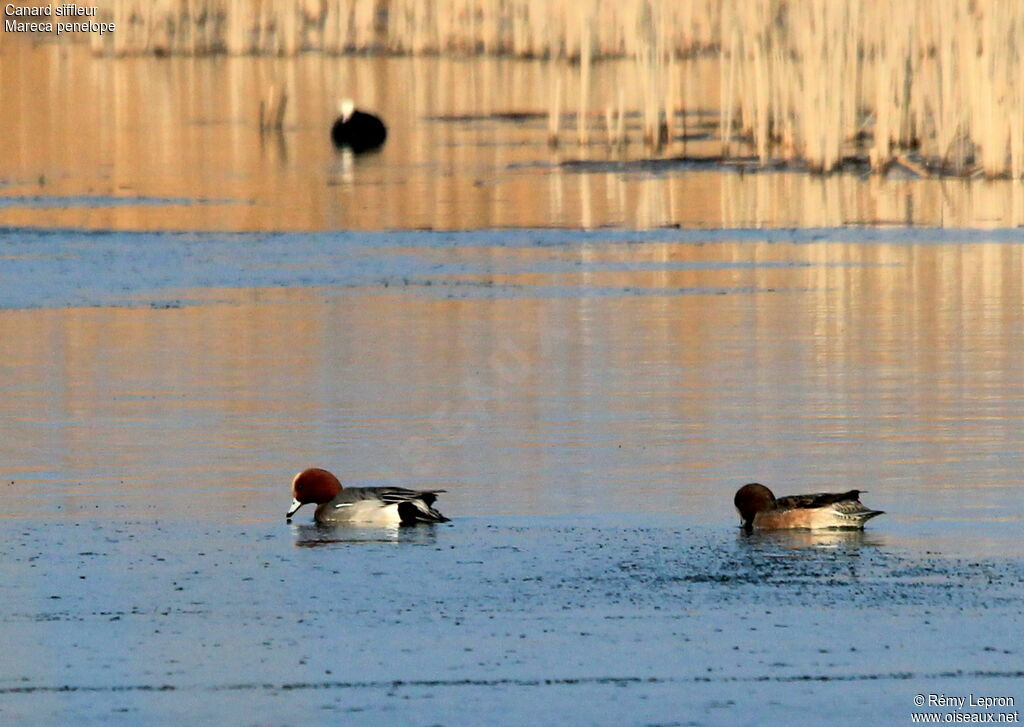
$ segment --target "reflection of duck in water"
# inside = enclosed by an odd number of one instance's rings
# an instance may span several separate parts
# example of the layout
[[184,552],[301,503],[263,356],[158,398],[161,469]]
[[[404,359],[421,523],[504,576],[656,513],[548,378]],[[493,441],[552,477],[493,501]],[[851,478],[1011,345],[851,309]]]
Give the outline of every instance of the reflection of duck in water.
[[368,487],[344,488],[336,477],[329,471],[317,468],[310,468],[297,474],[292,482],[293,502],[285,517],[290,519],[302,505],[310,503],[318,504],[313,518],[319,523],[368,523],[380,525],[406,525],[420,523],[449,522],[447,518],[432,507],[440,490],[420,491],[396,487]]
[[331,130],[331,136],[335,146],[351,148],[356,153],[374,149],[383,145],[387,137],[387,128],[380,118],[375,115],[356,109],[351,99],[345,99],[339,103],[339,116],[334,123]]
[[751,483],[740,488],[734,498],[734,503],[743,521],[743,528],[748,532],[754,529],[776,530],[783,529],[825,529],[830,528],[863,529],[865,522],[884,512],[867,509],[859,500],[860,490],[853,490],[843,493],[819,493],[776,498],[769,488],[757,483]]
[[340,545],[349,546],[411,543],[425,545],[436,544],[438,534],[435,528],[408,527],[398,524],[381,526],[371,523],[348,523],[346,527],[336,527],[336,523],[301,522],[294,525],[295,546],[302,548],[333,547]]
[[[790,529],[786,530],[773,530],[739,531],[739,536],[745,545],[764,548],[766,552],[774,556],[784,550],[797,551],[805,549],[812,550],[845,548],[854,549],[865,547],[882,547],[885,542],[884,538],[871,534],[864,529],[838,528],[805,530]],[[403,530],[417,530],[407,528]]]

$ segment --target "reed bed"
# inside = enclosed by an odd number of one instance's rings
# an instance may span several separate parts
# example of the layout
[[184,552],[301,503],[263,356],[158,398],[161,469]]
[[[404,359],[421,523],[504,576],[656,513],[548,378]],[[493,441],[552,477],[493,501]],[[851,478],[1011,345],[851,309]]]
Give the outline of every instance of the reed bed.
[[[714,46],[719,0],[695,0],[679,3],[668,0],[96,0],[97,6],[118,24],[112,51],[117,54],[172,53],[293,54],[304,51],[336,53],[376,52],[410,54],[502,55],[521,58],[557,58],[578,60],[585,51],[595,58],[633,55],[644,42],[632,28],[632,20],[645,4],[661,7],[662,32],[675,48],[691,54]],[[96,38],[97,50],[110,51],[104,39]]]
[[774,161],[799,162],[814,171],[829,172],[849,163],[866,163],[877,172],[898,164],[917,174],[962,174],[1020,178],[1024,175],[1024,92],[1019,79],[1024,78],[1024,4],[998,0],[906,0],[897,7],[881,0],[850,0],[838,3],[827,0],[767,1],[723,0],[721,63],[723,94],[720,130],[725,157],[734,153],[735,140],[747,142],[763,165]]
[[[565,143],[564,118],[575,121],[574,143],[618,146],[640,140],[648,147],[677,153],[686,136],[687,65],[695,54],[717,53],[720,70],[719,134],[722,159],[753,158],[758,165],[793,165],[823,174],[853,165],[884,172],[897,165],[914,174],[1024,178],[1024,4],[1007,0],[905,0],[897,5],[884,0],[324,0],[99,0],[101,9],[119,25],[116,33],[95,40],[97,51],[112,53],[209,53],[293,55],[300,52],[489,55],[548,59],[553,65],[571,63],[580,76],[572,96],[560,81],[552,85],[547,133],[553,143]],[[637,71],[627,93],[601,108],[594,108],[593,65],[609,58],[632,58]],[[625,123],[626,117],[641,119],[639,134]]]

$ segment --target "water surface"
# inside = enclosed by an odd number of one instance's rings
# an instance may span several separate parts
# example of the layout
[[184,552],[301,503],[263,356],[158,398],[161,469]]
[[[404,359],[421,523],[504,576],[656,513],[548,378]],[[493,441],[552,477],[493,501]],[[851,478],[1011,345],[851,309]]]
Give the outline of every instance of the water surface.
[[[905,724],[920,693],[1023,697],[1020,672],[1022,595],[1020,472],[1024,470],[1022,243],[1016,185],[671,169],[644,173],[614,157],[600,173],[562,163],[608,152],[546,147],[543,122],[513,124],[485,114],[542,106],[543,65],[396,59],[91,59],[65,47],[3,44],[3,121],[18,132],[0,135],[0,554],[1,721],[29,725],[506,724]],[[352,484],[446,487],[439,506],[453,524],[396,531],[284,522],[290,476],[308,465],[328,466]],[[860,488],[868,505],[887,511],[863,533],[740,535],[730,500],[736,487],[757,479],[781,493]],[[393,138],[380,154],[355,160],[333,154],[324,132],[343,75],[393,121]],[[299,92],[286,134],[260,142],[250,115],[267,78],[284,71]]]

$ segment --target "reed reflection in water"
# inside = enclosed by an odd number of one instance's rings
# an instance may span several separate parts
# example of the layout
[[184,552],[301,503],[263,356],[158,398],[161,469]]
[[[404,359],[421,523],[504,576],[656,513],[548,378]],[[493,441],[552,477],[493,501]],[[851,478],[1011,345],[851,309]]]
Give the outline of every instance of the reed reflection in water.
[[[0,71],[6,133],[0,136],[0,224],[142,230],[279,230],[624,226],[629,228],[878,225],[1006,227],[1024,224],[1024,189],[1016,183],[762,173],[746,175],[667,162],[682,153],[715,154],[714,142],[699,131],[716,127],[719,68],[708,58],[687,63],[688,140],[676,139],[654,156],[637,143],[619,151],[601,145],[548,147],[544,114],[554,83],[572,93],[575,72],[538,61],[302,56],[295,58],[92,58],[84,47],[39,45],[4,39]],[[348,96],[383,115],[392,131],[381,153],[352,160],[334,152],[328,134],[338,98]],[[594,108],[638,91],[630,63],[607,62],[593,68]],[[283,134],[259,134],[257,109],[269,84],[284,83],[291,99]],[[631,117],[628,131],[636,137],[641,120]]]
[[[51,505],[44,492],[59,498],[65,510],[85,515],[113,499],[124,513],[279,517],[291,475],[305,465],[332,466],[347,482],[448,488],[447,507],[460,516],[600,511],[674,513],[683,522],[734,523],[730,497],[739,484],[756,479],[788,492],[864,488],[895,529],[974,527],[972,542],[998,541],[1021,520],[1020,506],[1006,495],[1021,468],[1024,329],[1020,246],[1013,243],[668,242],[587,240],[540,246],[487,242],[432,245],[440,233],[400,248],[381,246],[374,235],[342,257],[369,265],[368,283],[355,287],[180,290],[184,307],[153,309],[143,295],[129,307],[7,310],[0,313],[0,333],[6,345],[0,452],[11,465],[10,513],[44,513]],[[281,272],[310,255],[329,265],[330,240],[296,236]],[[373,282],[376,272],[419,259],[404,285]]]
[[[52,725],[102,713],[104,724],[169,723],[290,723],[298,707],[315,723],[388,721],[508,721],[544,724],[553,709],[621,724],[670,724],[684,714],[703,722],[794,721],[787,683],[803,693],[802,723],[836,723],[835,704],[857,705],[856,723],[885,724],[909,709],[908,694],[939,689],[948,673],[962,674],[946,691],[1011,694],[1020,650],[991,634],[1020,632],[1020,473],[1024,468],[1024,301],[1018,185],[726,172],[665,162],[683,148],[678,140],[653,161],[595,146],[549,149],[542,114],[557,78],[546,63],[364,58],[83,58],[76,47],[37,46],[0,39],[0,443],[4,583],[9,667],[3,709],[25,724]],[[292,475],[308,465],[330,466],[349,484],[442,488],[450,526],[395,532],[284,523]],[[886,513],[865,534],[739,534],[732,493],[754,479],[782,494],[860,488]],[[385,115],[394,134],[380,154],[353,159],[333,153],[327,131],[339,95]],[[259,135],[255,109],[268,84],[283,79],[294,101],[282,135]],[[604,62],[594,69],[597,93],[613,93],[631,77]],[[836,623],[857,634],[857,651],[836,648]],[[719,71],[699,59],[687,72],[714,83]],[[692,130],[718,121],[690,103]],[[996,230],[919,229],[962,225]]]

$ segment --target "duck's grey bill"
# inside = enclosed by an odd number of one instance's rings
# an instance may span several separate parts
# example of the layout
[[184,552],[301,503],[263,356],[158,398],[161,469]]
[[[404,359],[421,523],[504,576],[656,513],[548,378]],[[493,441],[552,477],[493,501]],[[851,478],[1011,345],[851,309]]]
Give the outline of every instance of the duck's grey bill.
[[293,501],[290,508],[286,514],[286,518],[291,518],[294,514],[304,503],[299,502],[297,499],[293,499]]

